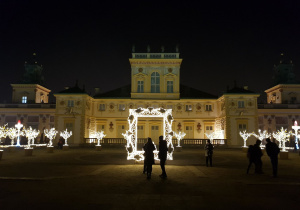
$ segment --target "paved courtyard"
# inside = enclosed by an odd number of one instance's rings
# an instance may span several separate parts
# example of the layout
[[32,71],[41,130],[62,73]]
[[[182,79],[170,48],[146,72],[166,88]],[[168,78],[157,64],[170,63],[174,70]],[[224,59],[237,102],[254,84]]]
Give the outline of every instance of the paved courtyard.
[[205,167],[204,150],[197,148],[191,149],[183,148],[182,152],[174,153],[174,160],[167,162],[166,168],[168,179],[162,179],[158,176],[161,172],[159,164],[154,165],[152,179],[148,181],[142,171],[143,165],[126,160],[126,151],[121,148],[105,148],[101,151],[96,151],[92,148],[72,148],[68,151],[56,150],[52,153],[47,153],[45,148],[35,148],[33,156],[29,157],[24,156],[24,150],[20,149],[11,153],[5,150],[0,164],[0,209],[145,209],[300,209],[300,157],[298,153],[289,153],[289,160],[279,160],[279,167],[278,178],[273,178],[269,158],[265,155],[263,159],[264,174],[260,175],[254,174],[254,165],[249,175],[245,174],[248,162],[245,154],[239,149],[215,149],[213,160],[213,167]]

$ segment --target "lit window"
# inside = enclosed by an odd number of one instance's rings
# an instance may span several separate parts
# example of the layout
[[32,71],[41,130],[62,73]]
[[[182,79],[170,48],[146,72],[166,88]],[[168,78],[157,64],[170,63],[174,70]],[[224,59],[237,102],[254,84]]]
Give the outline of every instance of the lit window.
[[205,108],[206,111],[212,111],[212,105],[206,105]]
[[173,81],[167,81],[167,93],[173,93]]
[[245,106],[244,105],[244,101],[238,101],[238,108],[244,108]]
[[99,107],[99,111],[105,111],[105,104],[100,104]]
[[74,100],[68,100],[68,107],[74,107]]
[[186,105],[186,111],[192,111],[192,105]]
[[151,93],[159,93],[160,91],[160,76],[158,72],[153,72],[151,75]]
[[144,91],[144,81],[138,81],[138,85],[137,90],[138,93],[143,93]]
[[119,104],[119,111],[125,111],[125,104]]
[[22,96],[22,103],[27,103],[27,96]]

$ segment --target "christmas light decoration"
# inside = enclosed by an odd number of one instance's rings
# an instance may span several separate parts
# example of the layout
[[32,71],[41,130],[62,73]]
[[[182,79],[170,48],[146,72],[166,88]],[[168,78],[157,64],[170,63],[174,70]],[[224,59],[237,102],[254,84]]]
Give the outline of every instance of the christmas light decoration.
[[14,144],[14,139],[17,138],[18,134],[18,130],[16,128],[12,128],[12,127],[8,129],[7,134],[11,140],[11,146],[15,145]]
[[44,129],[44,133],[47,138],[49,138],[49,142],[47,146],[48,147],[53,147],[52,143],[53,145],[52,141],[55,137],[58,132],[58,131],[55,130],[55,128],[51,128],[50,130],[46,129]]
[[178,143],[177,147],[182,147],[180,146],[180,142],[184,137],[185,135],[186,137],[186,133],[179,131],[178,133],[174,132],[174,135],[177,139]]
[[[122,134],[127,141],[126,148],[128,156],[127,157],[128,160],[132,159],[135,160],[143,160],[144,158],[143,153],[144,155],[144,151],[138,151],[137,148],[137,132],[138,118],[141,117],[158,117],[163,118],[163,136],[164,138],[167,142],[167,146],[169,149],[167,156],[168,161],[169,160],[173,160],[173,154],[174,148],[172,142],[172,138],[173,134],[172,129],[172,124],[173,120],[172,113],[172,109],[156,108],[148,107],[150,108],[147,108],[129,109],[129,116],[128,118],[129,130]],[[155,159],[158,159],[158,153],[157,149],[155,149],[154,153],[155,157]],[[156,148],[156,144],[155,147]]]
[[6,126],[7,126],[7,124],[3,126],[0,126],[0,142],[1,144],[1,139],[6,137],[8,134],[8,130]]
[[18,133],[17,138],[17,142],[16,146],[20,146],[20,135],[22,135],[20,130],[23,126],[23,123],[22,125],[20,119],[16,125],[15,123],[15,128],[17,129]]
[[291,132],[287,132],[287,129],[284,129],[282,126],[281,130],[279,130],[276,132],[274,133],[273,131],[273,136],[276,140],[280,142],[280,143],[279,147],[282,148],[282,151],[286,151],[285,144],[286,141],[288,141],[291,134]]
[[[267,138],[270,138],[271,136],[271,135],[269,132],[268,134],[266,130],[265,130],[262,132],[259,128],[258,130],[258,134],[253,133],[253,135],[261,141],[262,141]],[[260,147],[262,148],[263,146],[261,143]]]
[[295,121],[294,124],[294,126],[292,126],[292,130],[293,128],[295,130],[295,134],[291,134],[295,136],[295,145],[296,149],[299,149],[298,140],[298,139],[300,136],[298,133],[299,128],[300,130],[300,125],[299,127],[297,121]]
[[66,128],[66,130],[62,132],[60,132],[60,135],[63,139],[64,137],[65,143],[65,144],[63,145],[68,146],[67,141],[67,140],[71,135],[72,137],[72,131],[68,132]]
[[96,135],[97,141],[97,146],[101,146],[100,142],[102,139],[102,138],[106,136],[104,133],[104,131],[102,131],[98,132],[100,131],[96,132],[95,137]]
[[213,140],[216,136],[216,132],[210,132],[212,133],[207,134],[209,133],[205,133],[205,134],[207,137],[208,138],[209,138],[211,143],[213,143]]
[[33,129],[30,127],[27,129],[23,129],[24,134],[28,140],[28,142],[27,149],[31,149],[30,144],[31,140],[33,145],[34,143],[34,139],[39,135],[40,131],[35,129]]
[[242,138],[243,138],[244,142],[244,146],[242,147],[246,148],[247,147],[246,144],[247,139],[252,135],[254,135],[253,131],[252,133],[247,133],[245,129],[242,133],[241,130],[239,133]]

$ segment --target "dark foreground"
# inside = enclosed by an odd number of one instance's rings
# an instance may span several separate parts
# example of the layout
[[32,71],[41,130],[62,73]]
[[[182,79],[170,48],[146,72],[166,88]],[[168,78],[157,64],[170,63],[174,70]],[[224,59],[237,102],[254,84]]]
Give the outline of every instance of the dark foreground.
[[174,160],[169,162],[166,167],[168,178],[163,180],[158,176],[161,172],[159,164],[154,165],[152,179],[148,181],[142,171],[142,165],[126,160],[126,152],[122,149],[104,149],[100,151],[95,151],[90,148],[72,148],[68,151],[55,150],[53,154],[46,152],[45,148],[35,149],[33,157],[25,157],[23,149],[12,153],[5,151],[0,162],[0,209],[112,209],[254,209],[300,209],[300,156],[296,153],[289,153],[290,160],[279,160],[279,167],[278,178],[273,178],[270,161],[267,156],[263,156],[263,164],[264,174],[260,175],[253,174],[254,165],[249,175],[246,174],[247,160],[245,153],[236,149],[215,149],[213,167],[205,167],[204,152],[200,149],[185,149],[181,152],[174,154]]

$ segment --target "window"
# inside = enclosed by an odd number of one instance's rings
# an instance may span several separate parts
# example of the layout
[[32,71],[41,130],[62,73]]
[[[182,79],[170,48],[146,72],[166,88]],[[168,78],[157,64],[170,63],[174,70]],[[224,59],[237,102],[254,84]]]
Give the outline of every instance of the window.
[[173,81],[167,81],[167,93],[173,93]]
[[105,111],[105,104],[100,104],[99,107],[99,111]]
[[212,105],[206,105],[205,107],[205,111],[212,111]]
[[212,131],[213,130],[213,126],[206,126],[206,129],[204,130],[208,131]]
[[189,125],[190,126],[185,126],[185,130],[186,136],[183,138],[189,139],[194,138],[193,126]]
[[125,111],[125,104],[119,104],[119,111]]
[[186,111],[192,111],[192,105],[186,105]]
[[167,105],[167,109],[173,109],[173,105]]
[[137,90],[138,93],[143,93],[144,91],[144,81],[138,81],[138,85]]
[[27,103],[27,96],[22,96],[22,103]]
[[101,125],[97,125],[97,130],[100,131],[105,131],[105,125],[103,124],[99,124]]
[[238,101],[238,108],[245,108],[244,101]]
[[74,107],[74,100],[68,100],[68,107]]
[[246,130],[247,128],[246,124],[239,124],[239,130],[242,131]]
[[151,93],[159,93],[160,91],[160,76],[158,72],[153,72],[151,75]]

